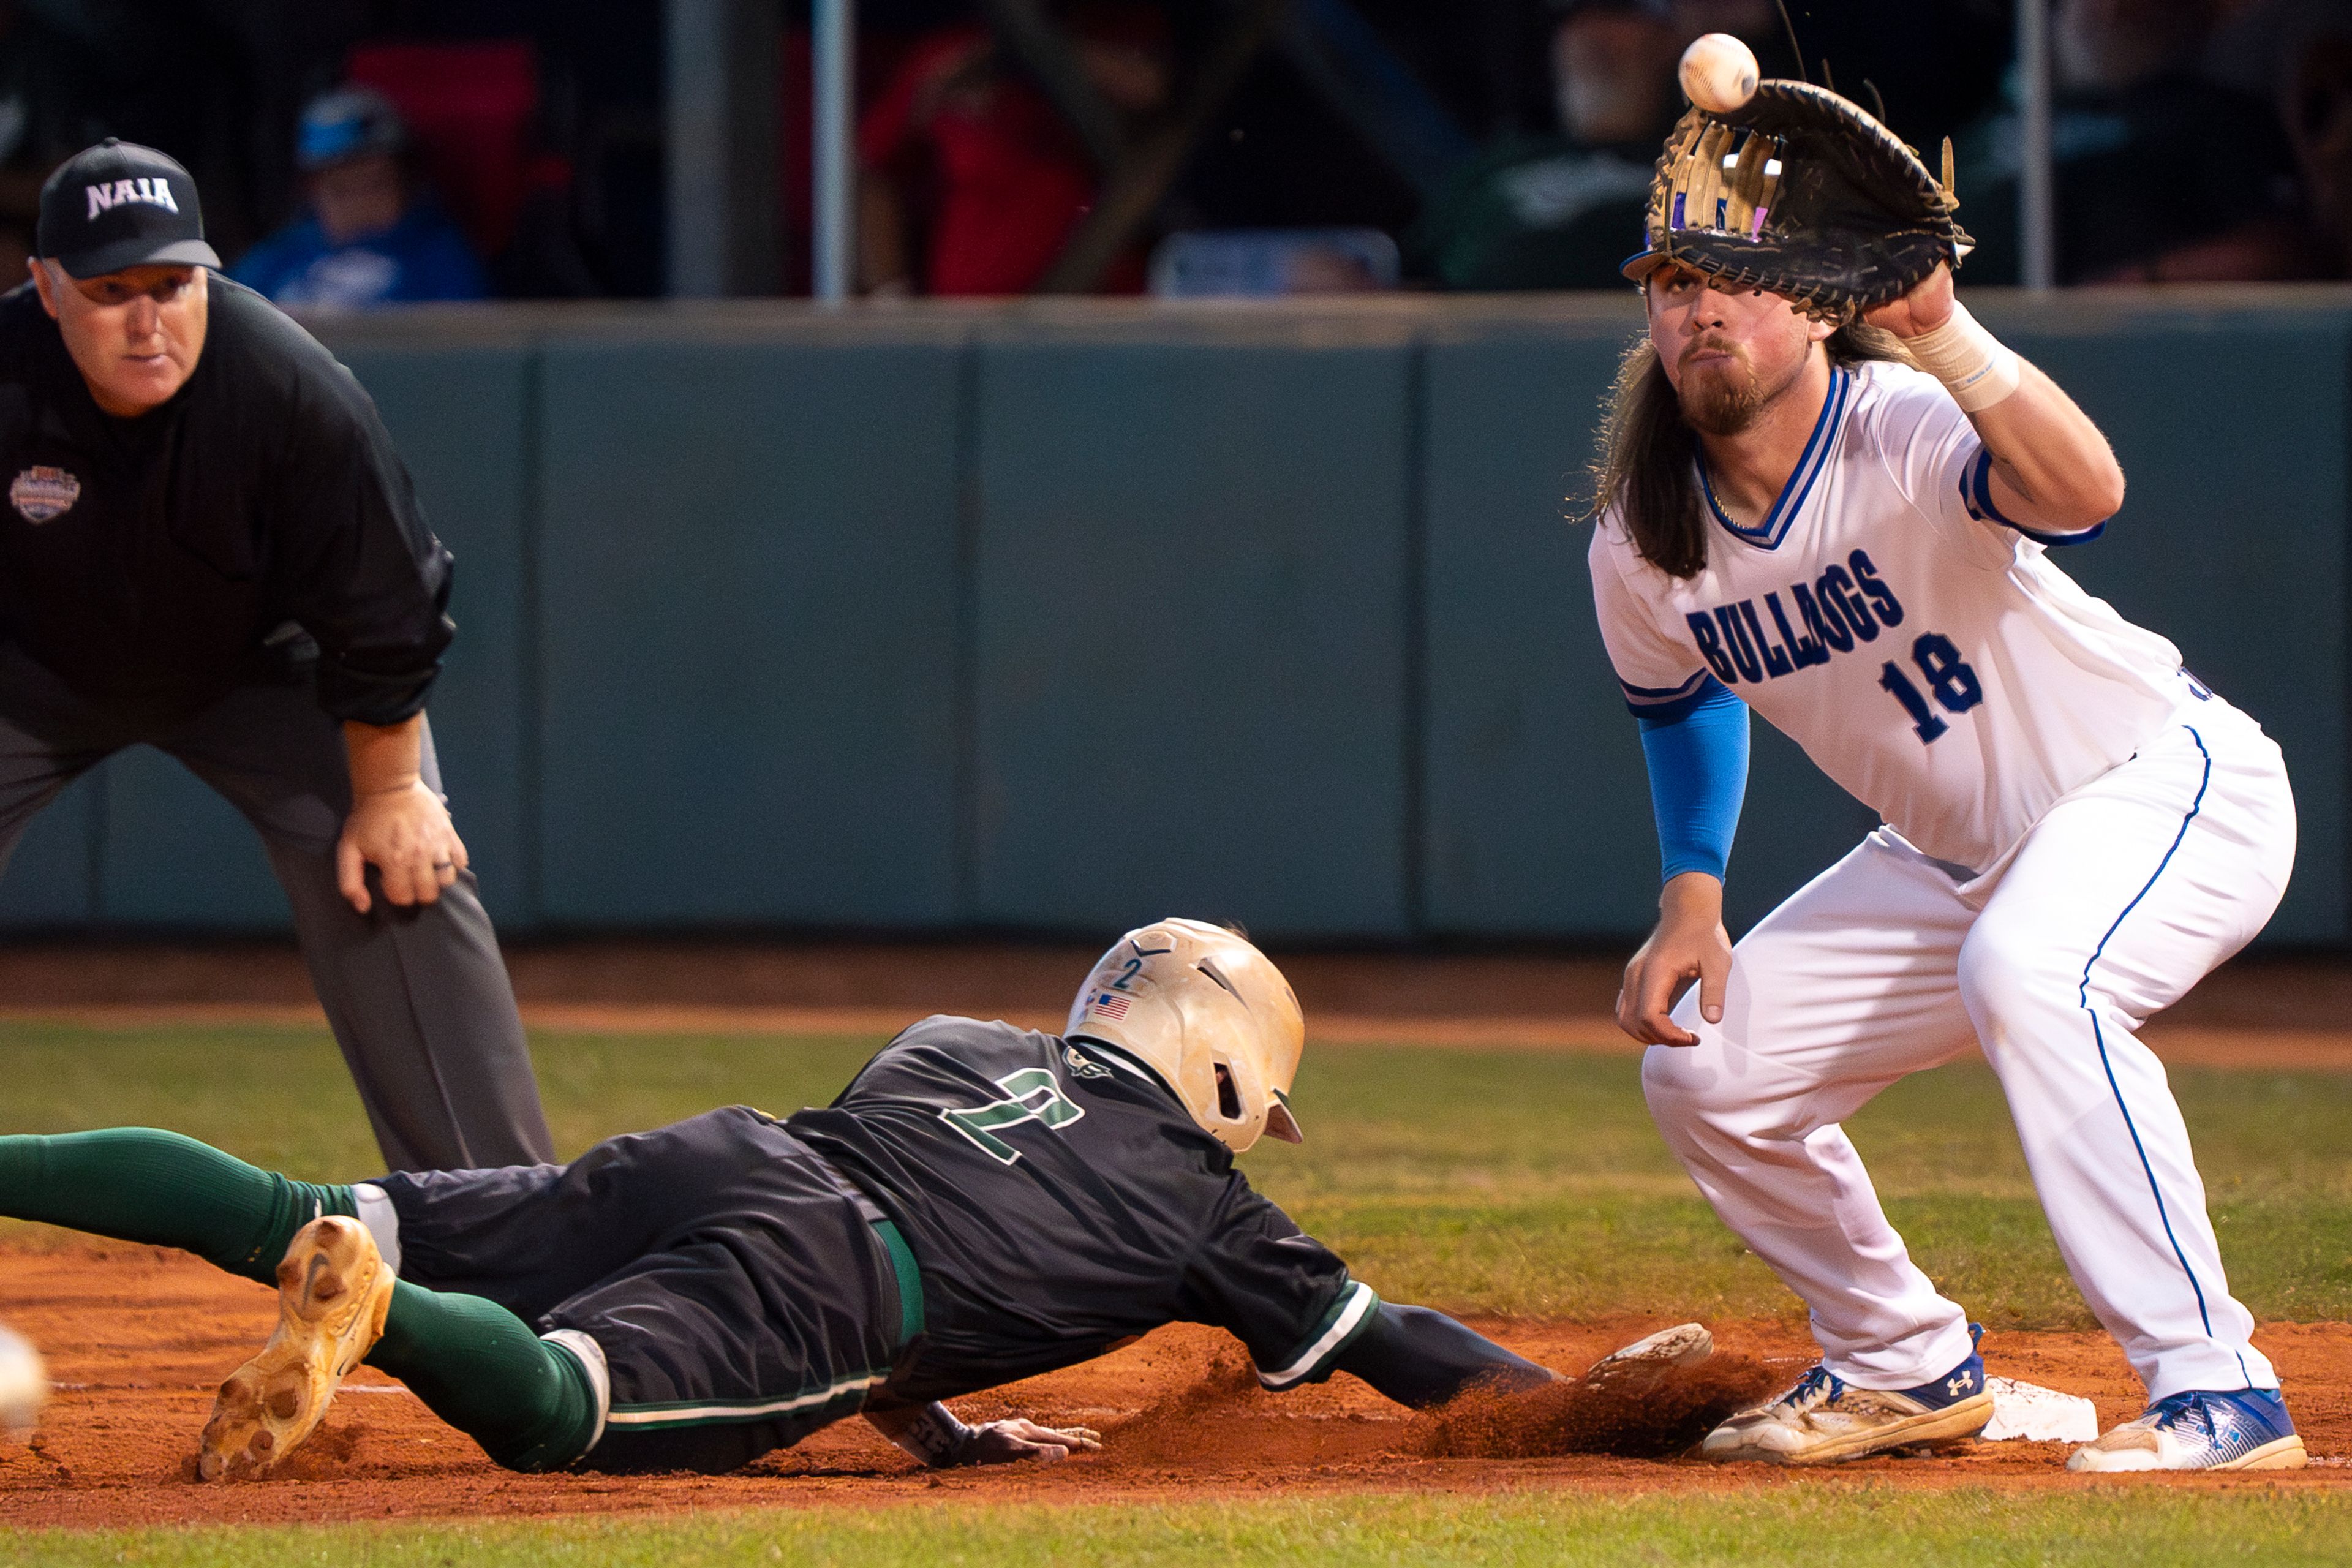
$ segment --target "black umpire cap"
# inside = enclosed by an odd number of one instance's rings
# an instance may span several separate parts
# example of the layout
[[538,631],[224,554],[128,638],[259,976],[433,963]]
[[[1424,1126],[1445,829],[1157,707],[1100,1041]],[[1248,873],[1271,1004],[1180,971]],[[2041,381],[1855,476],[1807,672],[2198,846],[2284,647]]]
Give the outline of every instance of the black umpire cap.
[[197,265],[219,268],[219,257],[205,239],[197,190],[189,171],[166,154],[147,147],[110,138],[71,157],[50,174],[41,191],[37,251],[76,279],[93,278],[142,265]]

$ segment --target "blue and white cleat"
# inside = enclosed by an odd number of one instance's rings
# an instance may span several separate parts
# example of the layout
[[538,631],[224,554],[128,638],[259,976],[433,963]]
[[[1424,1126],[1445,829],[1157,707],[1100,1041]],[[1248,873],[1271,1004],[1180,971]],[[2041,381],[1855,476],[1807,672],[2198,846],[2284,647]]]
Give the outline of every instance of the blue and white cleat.
[[2075,1472],[2109,1472],[2284,1469],[2305,1467],[2308,1457],[2277,1390],[2247,1389],[2236,1391],[2189,1391],[2155,1402],[2140,1417],[2116,1426],[2069,1456],[2066,1468]]
[[1707,1435],[1698,1450],[1703,1458],[1727,1461],[1746,1459],[1800,1466],[1846,1460],[1889,1450],[1937,1445],[1975,1436],[1991,1418],[1994,1405],[1980,1356],[1974,1353],[1948,1373],[1916,1387],[1895,1391],[1857,1389],[1817,1363],[1789,1392],[1766,1405],[1733,1416]]

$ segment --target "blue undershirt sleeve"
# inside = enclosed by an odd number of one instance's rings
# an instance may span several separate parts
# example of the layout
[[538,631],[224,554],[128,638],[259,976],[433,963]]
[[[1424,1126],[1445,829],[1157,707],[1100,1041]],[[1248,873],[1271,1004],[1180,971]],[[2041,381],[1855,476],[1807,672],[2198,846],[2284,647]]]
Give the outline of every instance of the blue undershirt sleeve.
[[1670,718],[1639,720],[1661,852],[1663,881],[1691,870],[1723,879],[1743,801],[1749,763],[1749,720],[1748,705],[1711,677],[1696,700]]

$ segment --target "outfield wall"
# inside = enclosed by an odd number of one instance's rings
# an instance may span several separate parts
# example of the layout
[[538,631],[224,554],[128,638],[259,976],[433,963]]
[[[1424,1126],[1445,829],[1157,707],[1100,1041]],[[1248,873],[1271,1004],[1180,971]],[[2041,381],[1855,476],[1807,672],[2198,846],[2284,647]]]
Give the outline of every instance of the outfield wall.
[[[789,305],[446,309],[320,329],[376,397],[458,566],[458,639],[431,710],[453,805],[502,930],[852,927],[917,932],[982,927],[1102,932],[1169,910],[1214,916],[1296,940],[1625,938],[1646,926],[1657,867],[1638,748],[1592,628],[1580,529],[1562,516],[1634,303],[1607,296],[1185,309],[1094,302],[824,315]],[[2341,945],[2352,939],[2347,867],[2347,447],[2352,429],[2352,290],[2302,289],[1975,301],[1979,313],[2075,394],[2113,437],[2131,479],[2128,507],[2103,541],[2061,557],[2090,587],[2179,641],[2191,667],[2266,723],[2293,766],[2304,827],[2294,881],[2270,940]],[[37,820],[0,889],[0,923],[14,928],[282,928],[286,908],[246,826],[166,758],[121,755]],[[1741,924],[1850,846],[1872,820],[1763,726],[1730,888]]]

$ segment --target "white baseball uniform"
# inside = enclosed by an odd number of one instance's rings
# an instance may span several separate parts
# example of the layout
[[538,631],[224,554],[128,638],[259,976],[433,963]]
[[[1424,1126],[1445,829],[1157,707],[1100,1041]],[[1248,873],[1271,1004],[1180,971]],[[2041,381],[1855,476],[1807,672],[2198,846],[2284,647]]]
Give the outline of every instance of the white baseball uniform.
[[1589,555],[1601,627],[1630,706],[1668,711],[1715,677],[1792,739],[1886,824],[1756,926],[1737,946],[1722,1024],[1706,1025],[1688,994],[1675,1016],[1701,1043],[1647,1052],[1644,1086],[1660,1129],[1727,1224],[1809,1304],[1829,1369],[1860,1387],[1906,1388],[1943,1373],[1970,1353],[1965,1317],[1907,1258],[1839,1123],[1895,1079],[1980,1046],[2002,1082],[2039,1194],[2072,1276],[2147,1383],[2151,1400],[2186,1390],[2277,1386],[2273,1370],[2247,1342],[2252,1318],[2229,1293],[2186,1131],[2161,1065],[2136,1031],[2261,930],[2284,892],[2294,850],[2294,806],[2279,750],[2253,722],[2187,675],[2168,641],[2128,623],[2049,563],[2043,539],[1998,519],[1978,435],[1937,382],[1906,366],[1841,367],[1797,471],[1760,526],[1737,525],[1706,495],[1712,528],[1706,568],[1680,581],[1641,560],[1613,515],[1598,525]]

